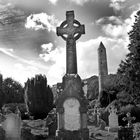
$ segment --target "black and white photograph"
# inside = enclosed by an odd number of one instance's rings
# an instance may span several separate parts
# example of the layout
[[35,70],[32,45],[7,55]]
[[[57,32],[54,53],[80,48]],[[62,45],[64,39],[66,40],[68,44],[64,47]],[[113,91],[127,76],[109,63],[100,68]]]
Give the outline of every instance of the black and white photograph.
[[0,0],[0,140],[140,140],[140,0]]

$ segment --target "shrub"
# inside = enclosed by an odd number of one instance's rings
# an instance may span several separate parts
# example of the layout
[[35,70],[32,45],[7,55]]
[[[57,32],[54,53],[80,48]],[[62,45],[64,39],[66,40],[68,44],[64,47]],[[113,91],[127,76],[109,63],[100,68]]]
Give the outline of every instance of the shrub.
[[25,85],[25,101],[27,108],[28,111],[30,115],[34,116],[35,119],[40,119],[45,118],[50,110],[52,109],[53,105],[53,94],[50,88],[47,84],[47,78],[45,76],[41,75],[36,75],[35,78],[28,79]]
[[2,84],[2,91],[4,95],[4,98],[3,99],[5,104],[12,103],[24,103],[24,90],[22,86],[19,82],[16,81],[11,78],[8,78],[4,79],[4,80]]
[[21,113],[21,119],[23,119],[27,118],[26,115],[27,117],[26,112],[27,112],[26,105],[23,103],[10,103],[8,104],[4,104],[2,108],[2,112],[5,113],[7,109],[13,112],[17,111],[16,110],[16,107],[18,107]]

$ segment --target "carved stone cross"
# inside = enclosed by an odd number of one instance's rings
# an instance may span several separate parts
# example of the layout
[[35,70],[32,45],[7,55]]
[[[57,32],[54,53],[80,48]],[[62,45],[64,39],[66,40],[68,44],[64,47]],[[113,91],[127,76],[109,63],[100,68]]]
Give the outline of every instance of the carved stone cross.
[[130,127],[132,127],[132,121],[136,119],[135,117],[131,117],[131,113],[129,112],[125,115],[128,117],[125,117],[124,116],[123,121],[128,121],[128,122],[127,126]]
[[77,74],[77,63],[76,46],[76,40],[77,40],[82,36],[80,35],[85,34],[85,29],[84,25],[81,25],[78,21],[74,19],[74,11],[67,11],[66,14],[66,20],[59,26],[61,27],[57,27],[57,35],[62,37],[66,42],[66,74]]

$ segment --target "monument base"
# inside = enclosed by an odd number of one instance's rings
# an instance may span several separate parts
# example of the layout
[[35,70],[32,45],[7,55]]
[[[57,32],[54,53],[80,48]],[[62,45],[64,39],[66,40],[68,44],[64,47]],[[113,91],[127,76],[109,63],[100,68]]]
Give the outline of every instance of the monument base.
[[85,129],[72,131],[66,130],[56,130],[56,140],[88,140],[89,138],[89,131],[86,127]]

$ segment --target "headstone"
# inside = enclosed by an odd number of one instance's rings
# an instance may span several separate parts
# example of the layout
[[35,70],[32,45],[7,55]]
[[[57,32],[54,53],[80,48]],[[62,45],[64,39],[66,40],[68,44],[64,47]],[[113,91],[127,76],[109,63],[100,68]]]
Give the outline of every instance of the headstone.
[[109,116],[109,127],[112,128],[118,128],[118,121],[117,108],[113,107],[111,107],[109,111],[110,115]]
[[6,114],[5,118],[7,118],[5,120],[2,124],[2,126],[5,131],[5,135],[6,139],[15,140],[20,140],[21,136],[21,118],[17,115],[19,114],[16,114],[11,112],[11,113]]
[[77,73],[77,63],[76,44],[76,40],[78,40],[79,39],[81,35],[85,33],[85,29],[83,24],[82,26],[78,21],[74,19],[74,11],[67,11],[66,14],[66,20],[59,26],[61,27],[57,27],[57,35],[62,37],[66,42],[66,73],[64,77],[63,78],[63,89],[61,93],[56,102],[57,116],[58,127],[56,133],[56,139],[59,140],[87,140],[89,136],[89,132],[87,126],[87,101],[84,96],[84,93],[82,87],[82,82],[80,77]]

